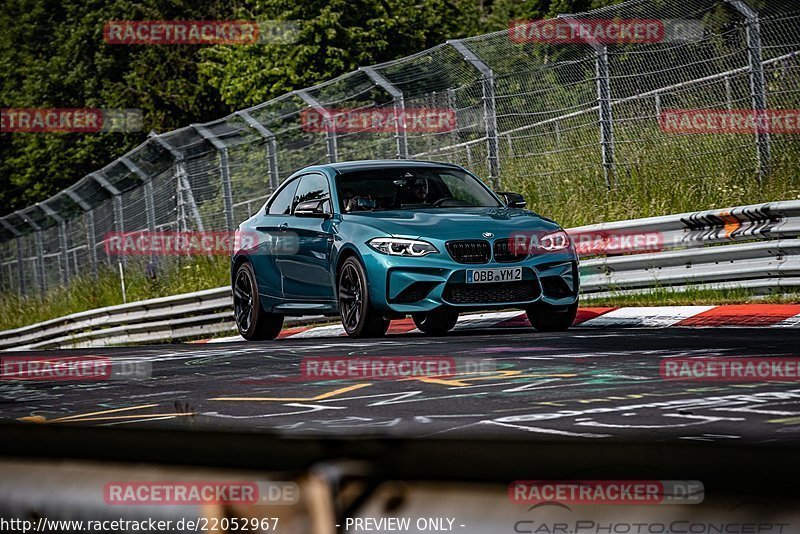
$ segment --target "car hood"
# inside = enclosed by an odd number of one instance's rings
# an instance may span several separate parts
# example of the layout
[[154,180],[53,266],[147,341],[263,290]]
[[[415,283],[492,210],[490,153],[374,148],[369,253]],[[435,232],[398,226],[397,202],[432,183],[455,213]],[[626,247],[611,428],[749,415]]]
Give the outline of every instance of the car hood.
[[462,239],[481,238],[484,232],[493,233],[495,237],[506,237],[518,232],[545,231],[557,230],[559,226],[554,222],[528,210],[521,209],[487,208],[434,209],[426,210],[401,210],[351,213],[342,215],[342,220],[350,223],[368,226],[385,235],[415,238],[419,237],[445,240],[452,239]]

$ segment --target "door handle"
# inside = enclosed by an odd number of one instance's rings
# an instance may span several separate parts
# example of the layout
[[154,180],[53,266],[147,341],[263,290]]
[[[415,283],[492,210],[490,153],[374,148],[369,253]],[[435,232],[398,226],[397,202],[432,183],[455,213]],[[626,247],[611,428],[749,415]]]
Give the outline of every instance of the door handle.
[[283,232],[287,231],[289,227],[288,223],[283,223],[279,226],[279,230],[282,232]]

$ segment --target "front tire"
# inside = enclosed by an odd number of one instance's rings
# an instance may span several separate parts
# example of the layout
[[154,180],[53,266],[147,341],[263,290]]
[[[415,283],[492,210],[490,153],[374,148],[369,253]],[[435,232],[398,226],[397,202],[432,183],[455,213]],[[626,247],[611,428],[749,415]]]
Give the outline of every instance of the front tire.
[[348,336],[356,338],[361,337],[379,337],[384,336],[391,322],[372,306],[370,300],[366,274],[362,265],[355,257],[349,257],[344,262],[340,270],[337,286],[338,290],[339,308],[343,326]]
[[417,328],[424,333],[431,335],[443,335],[452,329],[457,322],[459,315],[457,312],[446,310],[441,310],[432,312],[412,314],[413,321]]
[[265,312],[261,307],[255,274],[251,265],[245,261],[237,270],[234,278],[233,291],[234,311],[237,328],[241,336],[248,341],[272,340],[278,336],[283,325],[283,315]]
[[537,331],[548,332],[559,332],[566,331],[573,323],[576,317],[578,309],[578,301],[573,304],[568,306],[558,307],[543,303],[536,304],[531,306],[526,309],[527,316],[531,324]]

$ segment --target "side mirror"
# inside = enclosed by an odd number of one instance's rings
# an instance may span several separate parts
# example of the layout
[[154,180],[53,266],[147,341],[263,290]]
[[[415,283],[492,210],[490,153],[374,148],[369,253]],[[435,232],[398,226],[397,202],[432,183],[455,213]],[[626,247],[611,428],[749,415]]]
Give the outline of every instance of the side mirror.
[[511,208],[522,208],[526,207],[527,203],[523,195],[518,193],[508,192],[498,192],[497,194],[505,201],[506,207]]
[[294,216],[302,217],[331,218],[331,213],[325,209],[326,205],[329,201],[329,199],[325,198],[324,199],[320,199],[304,201],[297,204],[294,211]]

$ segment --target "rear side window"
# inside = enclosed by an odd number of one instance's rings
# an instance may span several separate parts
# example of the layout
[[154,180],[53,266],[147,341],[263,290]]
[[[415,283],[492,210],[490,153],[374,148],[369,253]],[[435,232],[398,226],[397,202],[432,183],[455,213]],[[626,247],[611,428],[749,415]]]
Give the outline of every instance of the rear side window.
[[289,215],[293,206],[292,204],[299,181],[297,178],[284,187],[271,202],[268,208],[267,213],[271,215]]

